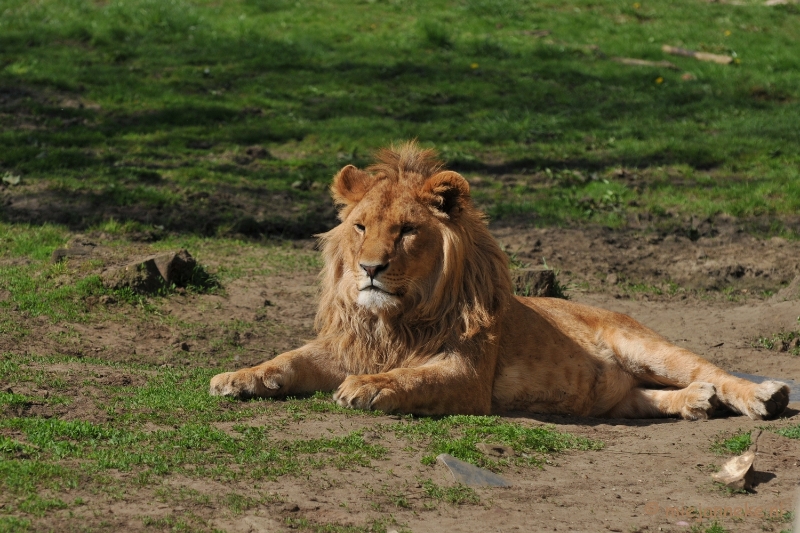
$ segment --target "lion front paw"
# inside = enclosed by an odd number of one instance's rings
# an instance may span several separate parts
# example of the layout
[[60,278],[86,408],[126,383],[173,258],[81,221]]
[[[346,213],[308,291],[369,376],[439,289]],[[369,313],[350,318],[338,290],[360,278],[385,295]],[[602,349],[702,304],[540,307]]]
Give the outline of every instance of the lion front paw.
[[685,403],[680,412],[682,418],[688,420],[695,420],[708,419],[710,415],[714,412],[719,403],[715,386],[711,383],[699,382],[694,382],[689,385],[684,390],[686,397]]
[[211,379],[209,393],[214,396],[224,396],[245,399],[256,397],[265,397],[274,396],[281,393],[285,381],[279,372],[259,372],[251,370],[242,370],[235,372],[229,372],[218,374]]
[[776,417],[782,413],[788,404],[789,400],[790,392],[788,385],[775,381],[766,381],[755,387],[752,400],[747,402],[746,414],[753,420],[757,420],[768,419]]
[[370,410],[380,410],[386,412],[392,412],[398,410],[395,380],[388,376],[378,374],[374,375],[354,375],[348,376],[335,392],[333,398],[339,406],[357,409]]

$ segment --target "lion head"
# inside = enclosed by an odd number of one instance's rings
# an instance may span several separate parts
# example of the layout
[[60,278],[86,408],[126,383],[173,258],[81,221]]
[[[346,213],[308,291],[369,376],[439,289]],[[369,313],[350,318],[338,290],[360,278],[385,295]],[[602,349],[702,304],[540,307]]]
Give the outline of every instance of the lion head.
[[334,177],[331,192],[338,209],[339,225],[321,237],[325,265],[322,275],[322,295],[316,323],[321,336],[351,352],[367,345],[391,366],[407,354],[437,353],[449,343],[465,341],[492,324],[499,309],[505,306],[512,294],[506,257],[488,231],[484,215],[473,206],[468,182],[458,173],[443,169],[432,150],[422,150],[414,142],[379,152],[376,163],[362,171],[349,164]]

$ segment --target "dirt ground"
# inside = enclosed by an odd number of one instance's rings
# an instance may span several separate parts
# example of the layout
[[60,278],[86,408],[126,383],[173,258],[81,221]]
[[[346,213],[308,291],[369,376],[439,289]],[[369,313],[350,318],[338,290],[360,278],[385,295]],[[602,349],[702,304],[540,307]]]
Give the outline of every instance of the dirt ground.
[[[726,460],[709,449],[716,439],[760,428],[776,428],[800,424],[800,403],[794,401],[779,421],[756,422],[740,416],[720,416],[707,421],[594,419],[558,416],[513,415],[509,418],[526,425],[552,424],[560,430],[601,440],[606,446],[600,451],[573,451],[554,456],[543,468],[512,468],[501,473],[512,484],[511,488],[477,488],[480,505],[422,505],[420,478],[452,486],[452,475],[440,464],[425,466],[420,461],[422,453],[391,433],[370,433],[372,426],[397,422],[391,417],[312,415],[290,422],[286,436],[305,438],[363,428],[390,451],[370,468],[340,471],[328,468],[309,478],[285,477],[239,488],[274,495],[270,502],[235,515],[195,501],[156,498],[152,489],[133,490],[119,497],[86,493],[83,514],[53,513],[41,524],[59,530],[59,524],[105,524],[125,531],[145,529],[140,516],[168,517],[190,512],[217,528],[232,532],[280,531],[290,529],[292,519],[344,526],[362,526],[388,514],[394,519],[386,528],[413,531],[687,531],[702,522],[704,529],[715,520],[729,531],[779,531],[792,529],[786,512],[791,510],[800,488],[800,442],[765,431],[758,440],[756,487],[747,494],[731,493],[714,485],[709,475]],[[572,300],[629,314],[676,343],[700,354],[727,370],[800,381],[800,355],[754,347],[755,338],[800,329],[800,242],[773,238],[765,241],[723,226],[715,235],[692,240],[681,236],[601,229],[538,229],[495,226],[494,233],[507,250],[523,263],[546,263],[560,270],[558,277]],[[228,283],[222,295],[174,295],[165,300],[162,311],[177,320],[160,324],[107,322],[69,326],[79,332],[71,348],[75,354],[102,354],[103,359],[189,366],[214,364],[220,338],[244,347],[234,366],[250,365],[297,346],[312,335],[316,275],[308,270],[278,275],[246,276]],[[0,352],[64,353],[69,347],[57,334],[68,326],[32,319],[33,334],[21,342],[0,338]],[[91,392],[76,387],[71,405],[48,407],[50,416],[103,421],[104,411],[96,406]],[[222,482],[167,476],[162,485],[178,493],[218,494],[228,489]],[[106,368],[97,379],[127,386],[145,378]],[[231,260],[223,255],[206,254],[202,260],[212,271]],[[245,331],[234,331],[223,325],[237,318],[257,325]],[[391,493],[405,493],[408,506],[392,505]],[[188,332],[175,325],[183,323],[207,325]],[[309,254],[313,241],[297,241],[296,246]],[[262,252],[256,244],[249,253],[257,260]]]

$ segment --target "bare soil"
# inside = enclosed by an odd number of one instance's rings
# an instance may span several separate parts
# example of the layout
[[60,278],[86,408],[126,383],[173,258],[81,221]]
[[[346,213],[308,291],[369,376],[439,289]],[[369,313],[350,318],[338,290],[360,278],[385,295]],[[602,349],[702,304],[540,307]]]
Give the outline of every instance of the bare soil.
[[[386,459],[373,461],[373,467],[347,470],[324,469],[307,478],[286,476],[249,487],[245,481],[230,482],[166,476],[159,487],[145,487],[113,494],[72,491],[86,502],[81,508],[52,512],[35,523],[38,529],[116,529],[124,531],[170,529],[169,520],[194,515],[210,526],[232,532],[284,531],[303,518],[311,523],[361,527],[381,518],[389,530],[432,531],[687,531],[702,520],[705,528],[716,520],[729,531],[783,531],[791,528],[785,513],[793,508],[800,481],[800,443],[764,430],[758,442],[756,487],[748,493],[732,493],[714,484],[709,475],[727,459],[710,451],[713,441],[744,431],[785,427],[800,423],[800,403],[792,403],[781,420],[757,423],[744,417],[721,415],[709,421],[595,419],[559,416],[517,415],[509,418],[526,425],[554,424],[557,429],[603,441],[603,450],[555,455],[542,469],[514,468],[502,472],[511,488],[479,488],[480,504],[433,504],[422,495],[421,480],[429,478],[441,485],[453,485],[452,477],[443,465],[426,466],[419,462],[423,453],[389,432],[369,433],[370,428],[397,421],[390,417],[311,415],[289,422],[286,438],[315,437],[363,428],[390,451]],[[556,269],[572,300],[627,313],[674,342],[704,356],[725,369],[800,381],[800,356],[754,347],[755,338],[800,328],[800,242],[780,239],[761,240],[730,227],[698,239],[595,228],[545,229],[495,227],[495,236],[520,262],[539,263],[543,258]],[[163,300],[160,311],[176,321],[122,321],[69,325],[34,319],[26,320],[33,333],[22,340],[0,339],[0,351],[90,355],[111,361],[216,367],[230,345],[245,348],[231,366],[250,365],[297,346],[312,336],[317,276],[312,272],[290,272],[271,276],[246,276],[226,284],[224,293],[207,295],[175,294]],[[30,406],[27,413],[102,422],[104,413],[95,400],[99,393],[83,383],[77,369],[62,365],[46,369],[71,375],[75,386],[65,393],[73,402],[67,406]],[[232,483],[241,490],[268,496],[267,502],[234,513],[219,502]],[[146,378],[98,365],[92,378],[106,384],[132,385]],[[211,271],[233,258],[210,254],[202,258]],[[142,516],[166,521],[145,526]],[[264,254],[256,243],[244,254]],[[230,326],[237,319],[249,325],[243,329]],[[396,494],[405,495],[405,505],[398,505]],[[67,330],[79,332],[71,337],[57,334]],[[301,241],[301,248],[313,247],[312,241]]]

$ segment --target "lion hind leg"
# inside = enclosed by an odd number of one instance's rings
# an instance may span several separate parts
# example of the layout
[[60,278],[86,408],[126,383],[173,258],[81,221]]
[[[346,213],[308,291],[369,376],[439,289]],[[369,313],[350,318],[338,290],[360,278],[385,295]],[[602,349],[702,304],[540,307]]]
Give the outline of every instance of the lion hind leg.
[[758,384],[733,376],[704,359],[689,351],[671,344],[640,326],[641,330],[635,334],[619,334],[609,342],[623,367],[643,383],[671,387],[682,389],[696,382],[710,383],[714,385],[719,402],[734,412],[744,414],[755,420],[774,418],[782,413],[788,404],[789,398],[789,385],[774,381],[769,381]]
[[682,389],[649,389],[641,387],[635,387],[616,405],[603,416],[614,418],[649,418],[679,416],[684,419],[690,420],[707,419],[714,411],[719,404],[716,388],[712,383],[695,382]]

